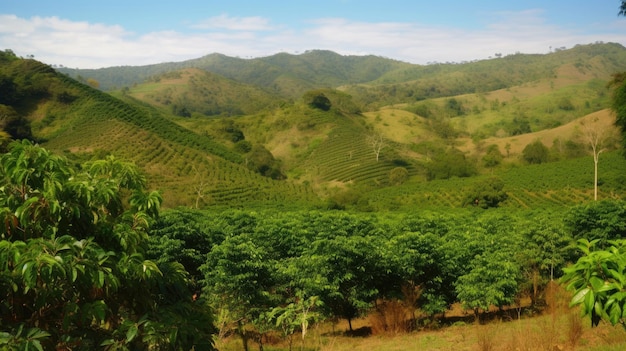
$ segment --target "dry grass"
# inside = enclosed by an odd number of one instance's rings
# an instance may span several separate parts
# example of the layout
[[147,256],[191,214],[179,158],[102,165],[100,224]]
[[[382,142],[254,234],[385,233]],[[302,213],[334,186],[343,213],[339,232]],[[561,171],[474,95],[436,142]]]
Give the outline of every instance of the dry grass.
[[[459,323],[434,330],[426,330],[407,332],[400,320],[409,317],[408,311],[401,302],[389,302],[367,317],[353,321],[353,329],[371,328],[373,335],[362,337],[346,336],[348,325],[344,320],[334,324],[327,323],[313,327],[303,345],[298,337],[294,338],[293,350],[302,350],[332,351],[402,351],[406,350],[433,351],[617,351],[626,349],[626,331],[618,326],[614,327],[606,323],[602,323],[597,327],[591,328],[589,318],[583,319],[577,309],[571,309],[567,306],[571,295],[554,283],[548,290],[546,296],[546,307],[542,315],[512,320],[508,318],[496,319],[484,325]],[[219,341],[218,346],[221,351],[241,350],[241,340],[236,338]],[[265,345],[265,350],[288,350],[288,343],[284,341],[274,345]],[[450,311],[450,315],[462,313],[461,311]],[[251,349],[257,349],[256,345],[251,344]]]
[[[580,122],[584,121],[589,124],[593,121],[604,130],[611,131],[617,130],[614,125],[615,117],[610,110],[606,109],[591,114],[556,128],[544,130],[532,133],[502,138],[492,137],[484,140],[485,145],[496,144],[503,153],[506,145],[510,144],[510,156],[515,157],[521,154],[526,145],[536,140],[541,140],[547,147],[551,147],[554,141],[557,139],[565,141],[576,136],[580,129]],[[476,146],[468,139],[460,142],[459,150],[470,152]]]

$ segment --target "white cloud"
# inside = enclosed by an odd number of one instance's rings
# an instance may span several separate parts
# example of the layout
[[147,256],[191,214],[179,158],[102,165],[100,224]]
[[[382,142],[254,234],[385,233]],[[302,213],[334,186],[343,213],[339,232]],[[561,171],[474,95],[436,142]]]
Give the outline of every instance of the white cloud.
[[198,24],[192,26],[193,28],[202,29],[220,29],[238,31],[263,31],[272,30],[269,19],[257,16],[249,17],[231,17],[223,13],[222,15],[209,18]]
[[598,41],[626,43],[625,20],[609,23],[602,34],[585,33],[583,29],[566,29],[547,23],[538,9],[515,13],[511,12],[489,14],[482,28],[469,29],[447,26],[437,26],[406,22],[367,22],[336,18],[317,19],[304,23],[305,28],[291,28],[271,25],[269,20],[259,17],[230,17],[226,15],[211,18],[198,25],[189,34],[174,30],[155,32],[140,35],[129,32],[120,26],[71,21],[54,17],[19,18],[13,15],[0,15],[0,49],[11,49],[21,56],[33,54],[35,58],[51,64],[60,64],[70,67],[93,68],[121,65],[140,65],[190,59],[217,52],[232,56],[247,57],[267,56],[279,52],[301,52],[312,49],[327,49],[343,54],[372,54],[417,63],[456,61],[483,59],[498,53],[506,55],[517,52],[530,53],[545,53],[552,47],[566,47]]

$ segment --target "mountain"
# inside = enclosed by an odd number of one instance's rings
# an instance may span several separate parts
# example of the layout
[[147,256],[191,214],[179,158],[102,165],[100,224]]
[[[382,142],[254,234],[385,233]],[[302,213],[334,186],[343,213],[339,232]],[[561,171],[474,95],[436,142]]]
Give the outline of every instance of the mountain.
[[[566,205],[589,198],[589,177],[580,170],[586,169],[586,145],[580,134],[581,122],[599,123],[609,132],[612,128],[607,83],[614,72],[626,70],[626,49],[617,44],[591,44],[543,55],[515,55],[476,62],[419,66],[377,57],[342,56],[326,51],[313,51],[298,55],[281,54],[259,59],[238,59],[215,54],[191,61],[214,68],[185,67],[189,62],[138,67],[121,67],[93,71],[132,80],[143,75],[150,78],[116,91],[103,92],[80,82],[99,77],[86,75],[76,80],[34,60],[0,57],[0,111],[3,115],[0,127],[14,137],[35,139],[54,151],[80,161],[110,154],[137,163],[146,173],[149,183],[163,192],[166,206],[323,206],[377,210],[426,206],[460,206],[464,194],[479,180],[493,175],[506,180],[510,194],[509,206]],[[619,197],[623,192],[623,159],[612,153],[601,190]],[[541,140],[550,151],[549,164],[533,166],[533,173],[523,173],[531,167],[523,161],[523,147],[536,140]],[[542,178],[542,173],[559,179],[543,181],[549,188],[538,186],[532,176]],[[497,162],[486,165],[485,157],[495,146]],[[527,174],[522,184],[515,173]]]
[[97,69],[80,69],[60,68],[59,71],[76,78],[91,78],[97,80],[103,90],[119,89],[143,82],[155,76],[187,68],[196,68],[208,71],[239,82],[256,86],[283,97],[296,98],[306,91],[317,88],[362,83],[374,80],[387,72],[412,65],[406,63],[374,56],[342,56],[331,51],[313,50],[300,55],[281,53],[266,57],[251,59],[232,58],[221,54],[212,54],[196,59],[181,62],[132,67],[128,66]]
[[[162,191],[166,208],[182,205],[236,204],[274,201],[292,203],[300,201],[315,202],[317,198],[307,186],[266,178],[245,165],[243,156],[204,134],[198,134],[182,127],[166,118],[158,108],[129,99],[120,99],[92,88],[55,71],[50,67],[34,60],[13,58],[5,59],[0,56],[0,80],[5,91],[13,91],[9,98],[4,94],[0,106],[0,110],[12,112],[15,119],[30,131],[29,135],[13,136],[34,139],[53,151],[79,161],[111,155],[135,163],[144,170],[151,186]],[[1,126],[6,130],[6,119],[3,113]]]

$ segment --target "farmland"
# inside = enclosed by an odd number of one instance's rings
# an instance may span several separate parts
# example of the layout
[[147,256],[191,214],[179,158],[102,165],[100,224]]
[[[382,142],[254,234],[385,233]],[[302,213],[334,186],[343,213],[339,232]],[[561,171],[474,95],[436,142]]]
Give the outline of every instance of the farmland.
[[[567,266],[585,270],[583,257],[614,253],[611,259],[623,259],[626,166],[609,85],[614,73],[626,70],[626,49],[617,44],[596,43],[542,55],[516,55],[462,64],[413,65],[377,57],[345,57],[327,51],[244,60],[215,55],[182,63],[85,71],[57,70],[34,60],[0,54],[0,79],[8,93],[1,96],[2,134],[2,256],[6,262],[0,283],[15,287],[3,295],[3,318],[12,312],[11,342],[33,342],[21,336],[22,330],[47,347],[95,342],[132,349],[172,326],[159,313],[189,321],[182,336],[171,334],[154,342],[233,350],[256,345],[270,351],[300,347],[317,350],[382,349],[472,350],[549,349],[613,350],[623,348],[625,338],[615,302],[597,275],[591,286],[596,294],[571,310],[567,304],[581,288],[574,283],[565,291]],[[150,295],[151,306],[144,306],[117,288],[116,281],[132,290],[135,278]],[[598,201],[594,201],[594,161],[588,131],[601,135],[598,169]],[[82,304],[85,316],[73,312],[58,321],[67,298]],[[596,311],[602,321],[596,329],[578,315],[584,309]],[[10,302],[28,298],[38,311],[17,310]],[[42,305],[38,293],[54,295],[57,306]],[[90,288],[69,291],[72,278]],[[619,284],[622,271],[618,263],[614,279],[606,284]],[[45,316],[46,327],[32,316]],[[103,91],[91,84],[99,79]],[[34,272],[46,272],[33,280]]]

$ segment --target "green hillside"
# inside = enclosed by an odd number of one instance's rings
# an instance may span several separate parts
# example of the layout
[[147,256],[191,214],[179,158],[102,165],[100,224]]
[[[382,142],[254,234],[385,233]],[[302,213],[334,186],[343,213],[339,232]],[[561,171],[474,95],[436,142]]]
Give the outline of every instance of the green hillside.
[[82,84],[36,61],[18,59],[3,63],[0,74],[10,80],[18,92],[11,106],[4,108],[15,108],[23,122],[32,129],[32,138],[41,142],[49,149],[79,159],[89,159],[110,154],[122,159],[135,162],[146,172],[149,184],[164,193],[164,206],[192,205],[249,204],[257,202],[285,202],[316,201],[313,193],[304,186],[270,179],[253,172],[243,165],[243,157],[207,136],[194,133],[164,118],[160,111],[150,106],[121,100]]
[[166,63],[136,67],[125,66],[96,69],[79,69],[61,68],[60,71],[73,77],[86,79],[91,78],[96,79],[103,90],[119,89],[137,84],[166,73],[187,68],[197,68],[211,72],[239,82],[260,87],[268,91],[285,97],[296,98],[311,89],[367,82],[377,79],[386,72],[411,65],[397,61],[374,56],[342,56],[330,51],[314,50],[298,55],[282,53],[266,57],[251,59],[234,58],[219,54],[212,54],[196,59],[174,63]]
[[[417,66],[374,57],[346,57],[325,51],[314,51],[299,55],[280,54],[261,59],[244,60],[212,55],[193,61],[220,68],[209,72],[196,68],[178,69],[190,62],[159,66],[129,67],[100,70],[112,76],[127,71],[129,80],[150,71],[151,80],[107,95],[35,61],[14,58],[2,61],[0,79],[9,90],[1,102],[4,115],[1,128],[14,138],[29,138],[78,160],[98,158],[108,154],[137,163],[146,173],[150,184],[163,192],[166,206],[329,206],[369,211],[376,210],[463,206],[467,193],[479,183],[494,176],[503,181],[508,198],[500,205],[515,208],[570,205],[590,199],[587,146],[581,136],[581,120],[604,128],[607,138],[615,132],[608,109],[610,93],[606,85],[613,71],[626,70],[626,50],[617,44],[592,44],[543,55],[518,55],[470,63]],[[623,160],[616,153],[608,154],[602,163],[602,196],[622,197]],[[529,166],[523,157],[523,148],[539,139],[550,152],[543,164]],[[292,98],[278,98],[268,90],[284,94],[289,89]],[[616,148],[617,142],[607,139],[608,150]],[[494,152],[491,165],[485,161],[489,150]],[[559,182],[564,178],[576,180],[565,184]],[[177,68],[173,71],[154,73],[167,68]],[[546,186],[536,187],[539,178]]]
[[193,113],[208,116],[220,115],[225,116],[249,114],[278,105],[280,101],[278,97],[269,94],[257,87],[237,82],[209,72],[198,69],[191,68],[182,70],[169,72],[152,78],[148,81],[123,90],[123,94],[128,95],[150,104],[161,107],[176,115],[189,117]]

